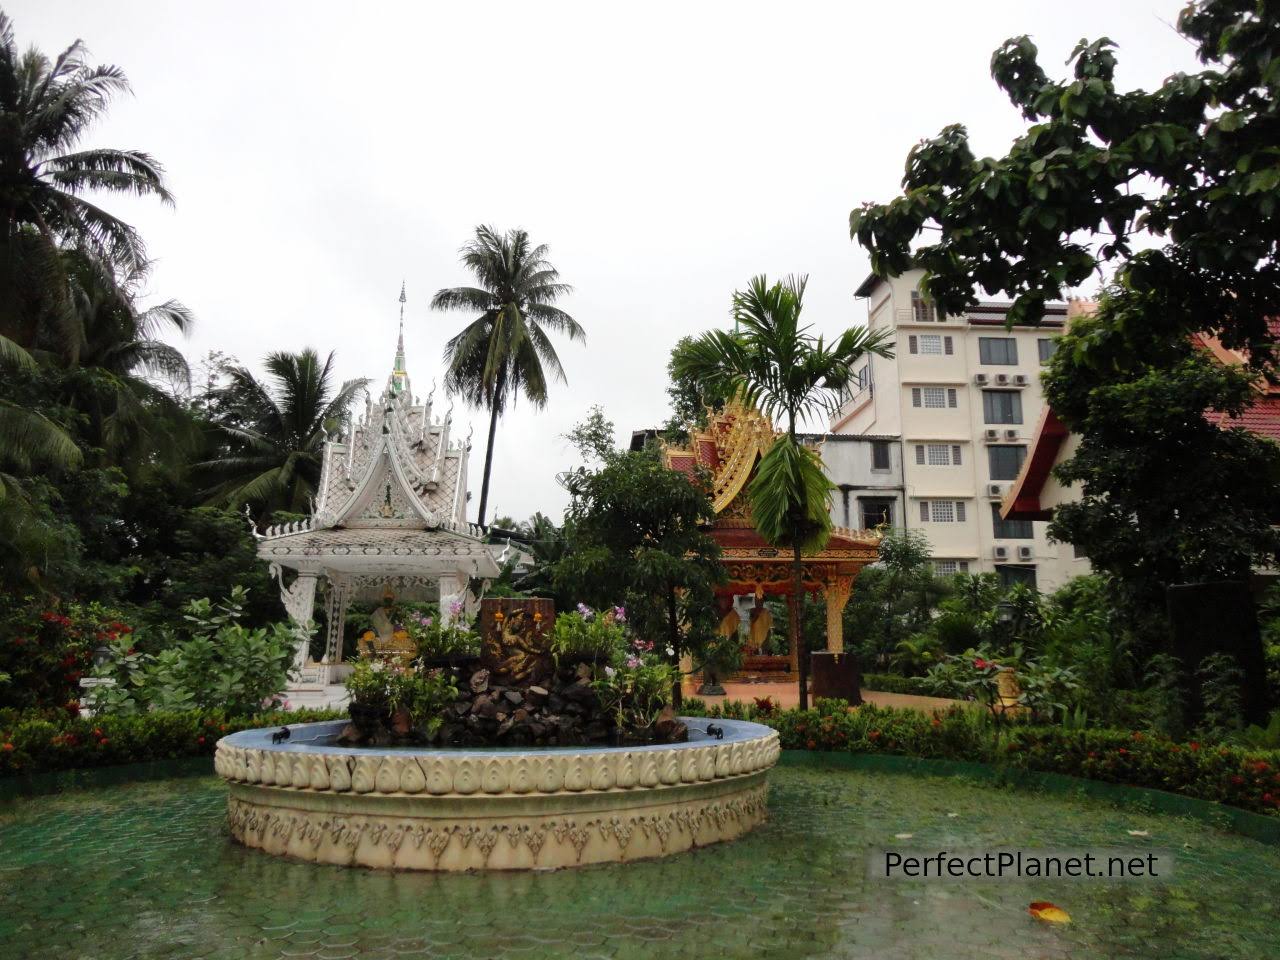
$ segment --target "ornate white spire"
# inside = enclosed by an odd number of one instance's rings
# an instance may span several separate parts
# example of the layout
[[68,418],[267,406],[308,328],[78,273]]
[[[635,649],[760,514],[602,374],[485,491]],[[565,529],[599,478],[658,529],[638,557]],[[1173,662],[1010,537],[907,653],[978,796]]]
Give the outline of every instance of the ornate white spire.
[[404,306],[407,301],[404,282],[403,279],[399,299],[400,308],[399,333],[391,384],[392,392],[398,394],[405,389],[407,382],[407,376],[404,341]]

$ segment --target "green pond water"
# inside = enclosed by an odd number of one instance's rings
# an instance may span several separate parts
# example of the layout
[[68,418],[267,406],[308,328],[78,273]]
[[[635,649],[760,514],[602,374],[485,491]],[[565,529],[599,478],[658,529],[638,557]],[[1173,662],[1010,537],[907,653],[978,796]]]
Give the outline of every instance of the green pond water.
[[[171,957],[256,958],[727,958],[818,957],[915,958],[1280,958],[1280,849],[1178,818],[1055,795],[1006,791],[953,778],[788,766],[771,773],[770,822],[742,840],[658,861],[556,872],[452,876],[355,870],[285,861],[233,845],[223,827],[226,788],[212,776],[140,783],[16,801],[0,808],[0,957],[68,960]],[[885,847],[915,849],[1122,847],[1173,850],[1177,872],[1168,884],[1085,881],[886,882],[867,877],[867,851]],[[1051,900],[1072,914],[1070,925],[1050,926],[1027,915],[1032,900]]]

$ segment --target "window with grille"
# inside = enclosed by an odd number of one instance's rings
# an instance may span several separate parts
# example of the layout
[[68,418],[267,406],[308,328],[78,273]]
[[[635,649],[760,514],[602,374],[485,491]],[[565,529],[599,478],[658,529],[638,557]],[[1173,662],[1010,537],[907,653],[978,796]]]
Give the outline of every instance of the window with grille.
[[921,500],[920,505],[920,518],[922,522],[945,523],[964,522],[966,518],[965,501],[939,500]]
[[988,365],[1017,365],[1017,344],[1015,338],[983,337],[978,338],[979,347],[980,363]]
[[989,462],[990,480],[1013,480],[1017,478],[1026,456],[1026,447],[1022,445],[993,445],[987,447]]
[[984,422],[988,424],[1019,424],[1023,422],[1021,395],[1016,391],[1008,391],[988,390],[983,392]]
[[935,574],[942,577],[953,576],[959,573],[968,573],[969,569],[969,565],[968,561],[956,560],[935,560],[934,563]]
[[933,387],[911,387],[912,406],[919,408],[956,408],[958,404],[958,395],[955,388]]
[[1041,364],[1047,363],[1054,354],[1058,345],[1057,339],[1049,338],[1040,338],[1037,342],[1039,360]]
[[1010,520],[1002,519],[1000,515],[1001,505],[993,503],[991,507],[993,520],[993,534],[996,539],[1034,539],[1032,520]]
[[915,457],[917,465],[942,466],[961,465],[961,449],[959,445],[939,444],[916,444],[915,449]]
[[914,334],[908,336],[908,352],[912,354],[929,355],[954,355],[954,339],[951,335]]

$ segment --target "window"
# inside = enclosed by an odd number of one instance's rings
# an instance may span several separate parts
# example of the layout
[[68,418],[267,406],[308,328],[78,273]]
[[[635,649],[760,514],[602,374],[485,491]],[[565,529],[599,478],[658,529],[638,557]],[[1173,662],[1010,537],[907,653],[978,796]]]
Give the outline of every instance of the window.
[[1086,559],[1087,555],[1082,547],[1077,544],[1072,544],[1072,554],[1074,559]]
[[994,445],[987,447],[989,462],[990,479],[994,481],[999,480],[1016,480],[1026,456],[1026,447],[1021,445]]
[[1017,391],[1001,391],[989,390],[983,392],[984,422],[988,424],[1019,424],[1023,423],[1021,397]]
[[912,317],[915,322],[936,322],[938,318],[933,306],[923,298],[919,291],[912,291],[911,295],[912,311]]
[[1036,588],[1036,567],[1032,565],[1026,565],[1018,566],[997,564],[994,569],[999,577],[1001,586],[1007,588],[1020,583],[1025,584],[1033,588]]
[[867,498],[859,498],[859,504],[861,512],[861,524],[863,529],[872,530],[882,526],[893,526],[893,500],[889,499]]
[[1054,354],[1058,345],[1057,339],[1049,338],[1040,338],[1037,342],[1039,358],[1039,362],[1043,364],[1047,363]]
[[995,539],[1033,539],[1033,525],[1031,520],[1006,520],[1001,518],[1000,513],[1001,505],[994,502],[991,506],[993,521],[993,531]]
[[958,404],[958,396],[955,388],[932,387],[913,387],[911,390],[913,407],[936,408],[956,408]]
[[915,449],[915,460],[918,465],[941,466],[961,465],[961,449],[959,445],[939,444],[916,444]]
[[959,573],[968,573],[969,569],[969,565],[968,561],[958,560],[935,560],[934,563],[935,574],[940,577],[953,576]]
[[887,471],[891,469],[891,460],[890,445],[889,441],[877,440],[872,442],[872,470],[877,471]]
[[920,335],[908,335],[908,349],[911,354],[930,355],[954,355],[954,338],[948,335],[922,334]]
[[959,522],[964,522],[966,518],[966,506],[964,501],[938,500],[921,500],[920,505],[920,518],[922,522],[944,523]]
[[1015,338],[979,337],[979,345],[980,363],[991,365],[1017,365],[1017,344]]

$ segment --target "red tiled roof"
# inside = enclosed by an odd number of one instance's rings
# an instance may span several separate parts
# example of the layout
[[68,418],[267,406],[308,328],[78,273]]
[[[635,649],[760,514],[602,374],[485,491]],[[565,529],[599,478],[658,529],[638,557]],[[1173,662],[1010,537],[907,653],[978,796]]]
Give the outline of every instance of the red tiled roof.
[[1207,415],[1211,421],[1223,427],[1241,427],[1255,434],[1280,441],[1280,395],[1272,394],[1259,399],[1242,413],[1241,418],[1231,418],[1222,414]]

